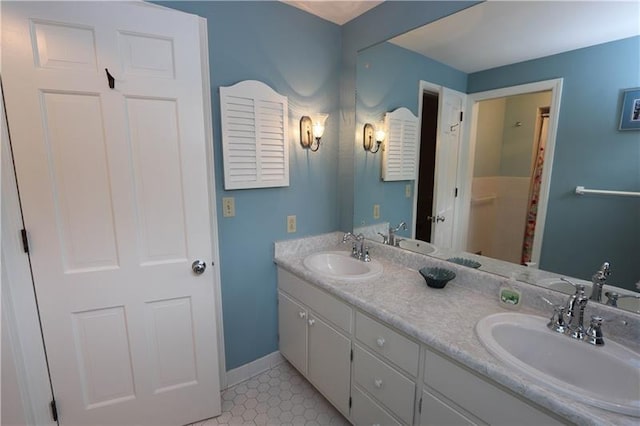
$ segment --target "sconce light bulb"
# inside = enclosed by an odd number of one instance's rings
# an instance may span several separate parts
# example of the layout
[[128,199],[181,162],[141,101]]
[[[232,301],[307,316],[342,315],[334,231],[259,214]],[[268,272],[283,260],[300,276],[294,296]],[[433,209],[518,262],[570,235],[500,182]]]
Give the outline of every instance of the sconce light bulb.
[[377,143],[378,142],[382,142],[385,138],[386,135],[384,131],[384,130],[379,129],[381,130],[377,130],[375,135]]
[[320,139],[322,136],[324,132],[324,125],[318,122],[317,122],[313,124],[313,135],[316,139]]

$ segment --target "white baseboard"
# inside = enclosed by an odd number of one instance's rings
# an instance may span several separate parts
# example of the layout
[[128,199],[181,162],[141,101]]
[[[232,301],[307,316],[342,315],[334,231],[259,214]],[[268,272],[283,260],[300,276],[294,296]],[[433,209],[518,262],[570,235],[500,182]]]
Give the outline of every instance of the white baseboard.
[[247,380],[282,363],[284,359],[278,350],[274,352],[256,360],[226,372],[226,389]]

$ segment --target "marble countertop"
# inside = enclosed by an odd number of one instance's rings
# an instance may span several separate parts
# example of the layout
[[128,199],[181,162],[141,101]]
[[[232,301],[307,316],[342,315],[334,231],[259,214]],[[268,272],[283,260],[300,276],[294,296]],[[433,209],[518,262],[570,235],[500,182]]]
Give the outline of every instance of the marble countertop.
[[[549,309],[540,295],[557,304],[566,299],[565,295],[450,263],[431,257],[409,252],[372,242],[370,252],[372,258],[382,263],[384,271],[380,278],[359,282],[349,282],[327,278],[306,269],[301,261],[310,253],[323,250],[346,250],[350,247],[340,244],[342,233],[336,233],[275,243],[274,261],[280,267],[346,301],[369,315],[398,329],[517,394],[551,411],[573,423],[584,425],[637,425],[640,420],[583,404],[537,384],[519,374],[516,370],[503,365],[483,347],[475,332],[475,325],[482,318],[493,313],[510,311],[498,303],[498,289],[506,283],[522,292],[523,305],[519,312],[547,316]],[[638,350],[640,321],[608,307],[597,307],[592,310],[604,310],[606,317],[612,319],[607,330],[604,326],[605,336]],[[458,274],[444,289],[434,289],[427,287],[417,270],[424,266],[445,266]]]

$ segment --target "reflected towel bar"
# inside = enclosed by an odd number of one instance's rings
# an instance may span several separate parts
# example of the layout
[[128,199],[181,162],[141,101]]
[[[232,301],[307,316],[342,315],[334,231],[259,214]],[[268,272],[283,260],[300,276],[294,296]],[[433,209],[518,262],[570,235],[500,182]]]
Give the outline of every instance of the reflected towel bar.
[[590,194],[608,195],[621,196],[636,197],[640,197],[640,192],[617,191],[603,190],[585,189],[585,186],[576,186],[575,193],[579,195]]
[[474,198],[471,199],[471,204],[474,205],[478,205],[490,203],[496,200],[497,197],[496,194],[491,194],[483,196]]

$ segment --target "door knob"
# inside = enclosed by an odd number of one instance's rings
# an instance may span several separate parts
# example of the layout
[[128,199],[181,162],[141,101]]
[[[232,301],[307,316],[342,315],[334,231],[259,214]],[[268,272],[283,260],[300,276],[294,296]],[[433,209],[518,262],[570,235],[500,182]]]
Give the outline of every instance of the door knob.
[[196,260],[192,263],[191,268],[192,266],[192,270],[196,275],[200,275],[205,272],[206,267],[206,263],[200,260]]

